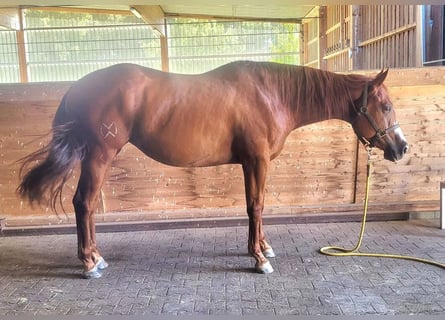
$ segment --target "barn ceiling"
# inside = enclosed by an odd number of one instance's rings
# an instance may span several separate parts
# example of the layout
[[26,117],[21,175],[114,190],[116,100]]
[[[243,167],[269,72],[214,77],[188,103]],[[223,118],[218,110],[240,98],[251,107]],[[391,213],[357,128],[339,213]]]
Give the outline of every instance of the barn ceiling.
[[156,1],[152,0],[120,0],[113,1],[95,0],[91,1],[79,0],[75,1],[39,0],[28,1],[12,0],[1,0],[0,7],[12,7],[20,5],[24,6],[28,5],[37,6],[72,6],[119,10],[129,10],[130,7],[150,6],[158,6],[166,16],[177,16],[175,15],[233,18],[277,19],[292,20],[298,20],[305,17],[315,5],[309,1],[281,0],[245,0],[241,1],[229,0],[220,0],[213,2],[206,0],[160,0]]
[[191,1],[186,4],[175,3],[163,5],[160,5],[166,14],[199,14],[213,16],[218,16],[236,18],[247,18],[280,19],[300,19],[305,17],[314,6],[312,5],[303,5],[289,4],[288,1],[282,1],[272,1],[266,4],[261,5],[253,1],[243,1],[242,4],[233,4],[228,1],[226,3],[218,1],[216,5],[202,4],[197,3],[195,4]]

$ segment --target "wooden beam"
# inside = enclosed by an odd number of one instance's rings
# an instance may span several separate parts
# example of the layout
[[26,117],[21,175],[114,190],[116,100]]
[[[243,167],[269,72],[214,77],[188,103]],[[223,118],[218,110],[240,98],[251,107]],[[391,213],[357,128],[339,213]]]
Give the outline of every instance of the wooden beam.
[[417,24],[416,23],[412,23],[398,28],[389,32],[385,33],[375,37],[368,40],[362,41],[357,45],[360,47],[362,47],[370,45],[376,42],[378,42],[386,38],[397,35],[416,28]]
[[362,69],[362,62],[360,61],[361,57],[358,53],[358,40],[360,28],[360,22],[361,17],[360,14],[360,6],[358,5],[352,5],[351,12],[352,17],[351,28],[350,33],[351,31],[351,44],[350,44],[352,48],[352,70],[355,70]]
[[48,7],[42,6],[28,5],[24,5],[20,8],[32,10],[33,9],[41,11],[64,12],[82,13],[91,14],[99,14],[122,15],[132,15],[134,14],[126,10],[106,9],[102,9],[86,7],[80,7],[58,6]]
[[337,23],[332,26],[326,30],[326,34],[328,34],[340,28],[341,28],[343,21],[341,21]]
[[161,55],[162,71],[169,72],[169,65],[168,46],[168,41],[167,36],[162,36],[160,37],[161,49]]
[[333,52],[334,53],[324,55],[322,59],[325,60],[327,60],[335,57],[351,50],[353,50],[349,47],[346,47],[346,48]]
[[17,30],[20,28],[19,19],[19,9],[17,8],[0,8],[0,26],[2,26],[8,29]]
[[16,33],[17,42],[18,54],[19,61],[20,81],[23,83],[27,83],[28,81],[27,65],[26,56],[25,44],[24,31],[22,30],[17,30]]
[[170,18],[189,18],[194,19],[211,20],[234,21],[262,22],[267,22],[288,23],[302,23],[303,19],[299,18],[266,18],[244,17],[237,17],[221,15],[198,14],[184,13],[169,13],[165,13],[165,17]]
[[23,27],[23,18],[22,9],[19,9],[18,12],[19,24],[19,28],[16,32],[17,45],[19,62],[20,78],[21,82],[23,83],[27,83],[29,79],[28,78],[27,64],[26,55],[25,39]]
[[326,50],[327,42],[327,37],[326,33],[327,27],[327,7],[322,5],[319,9],[319,18],[320,16],[319,23],[319,68],[326,71],[327,67],[326,60],[324,59],[323,58],[325,54]]
[[422,23],[422,15],[423,13],[422,8],[420,5],[416,5],[418,6],[415,6],[416,14],[415,12],[416,25],[416,29],[415,50],[416,54],[415,55],[415,66],[418,67],[422,67],[423,65],[424,57],[423,50],[424,30],[424,26]]
[[165,14],[160,6],[152,5],[137,5],[130,7],[131,12],[142,19],[153,28],[154,31],[159,34],[160,38],[162,68],[162,70],[168,73],[169,69],[168,48],[167,28],[166,25]]
[[166,36],[165,23],[164,24],[165,18],[165,14],[160,6],[152,5],[137,5],[130,8],[134,15],[139,15],[147,24],[151,25],[153,29],[160,33],[161,36]]
[[440,229],[444,230],[445,228],[445,182],[440,182]]

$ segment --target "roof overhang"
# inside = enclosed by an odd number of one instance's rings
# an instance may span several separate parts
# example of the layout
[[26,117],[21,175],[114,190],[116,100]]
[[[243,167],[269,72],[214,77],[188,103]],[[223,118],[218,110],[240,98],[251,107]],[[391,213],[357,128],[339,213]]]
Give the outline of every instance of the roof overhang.
[[19,6],[31,7],[36,6],[48,6],[52,7],[57,6],[82,7],[99,9],[128,10],[132,7],[137,9],[143,16],[154,10],[164,14],[165,17],[173,17],[180,16],[185,17],[233,19],[291,21],[300,21],[312,10],[315,5],[309,2],[305,3],[301,1],[297,3],[293,0],[276,0],[272,1],[258,0],[245,0],[240,3],[240,1],[228,0],[220,0],[211,5],[209,0],[160,0],[156,1],[148,0],[143,1],[137,0],[121,0],[111,1],[97,0],[91,1],[80,0],[74,1],[40,0],[27,1],[15,0],[2,0],[0,4],[0,8],[13,8]]

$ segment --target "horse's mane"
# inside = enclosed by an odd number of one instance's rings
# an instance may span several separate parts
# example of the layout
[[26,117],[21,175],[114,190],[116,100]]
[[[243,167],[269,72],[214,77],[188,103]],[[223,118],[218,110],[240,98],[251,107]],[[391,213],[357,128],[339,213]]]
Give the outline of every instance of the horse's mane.
[[[343,114],[347,113],[352,102],[351,92],[358,90],[363,89],[369,78],[363,75],[347,74],[340,74],[302,66],[287,65],[274,63],[261,63],[256,65],[257,70],[261,75],[262,81],[265,86],[273,88],[279,95],[279,99],[290,107],[295,108],[297,112],[301,111],[304,113],[319,113],[323,112],[328,118],[335,114]],[[299,110],[303,108],[306,110]]]

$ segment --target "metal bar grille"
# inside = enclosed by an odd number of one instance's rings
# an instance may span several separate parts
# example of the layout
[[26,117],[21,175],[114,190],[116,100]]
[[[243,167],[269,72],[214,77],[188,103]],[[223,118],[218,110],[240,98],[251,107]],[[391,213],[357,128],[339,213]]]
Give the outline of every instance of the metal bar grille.
[[0,83],[13,82],[19,82],[20,80],[19,62],[17,48],[16,31],[0,31]]
[[[93,71],[117,63],[134,63],[157,69],[162,68],[160,39],[149,26],[131,16],[114,14],[92,14],[37,10],[25,10],[24,19],[24,50],[26,54],[26,63],[27,79],[32,82],[57,81],[69,81],[76,80]],[[197,73],[204,72],[231,61],[244,59],[262,61],[272,61],[284,63],[299,64],[299,55],[300,29],[298,24],[294,23],[231,21],[207,21],[194,19],[168,18],[169,71],[181,73]],[[17,56],[17,42],[15,31],[0,33],[0,83],[20,82],[19,62]]]
[[[142,21],[129,14],[114,14],[94,13],[90,14],[74,12],[36,10],[35,9],[24,10],[24,37],[26,57],[26,68],[29,81],[33,82],[50,81],[63,81],[76,80],[90,72],[117,63],[136,63],[144,66],[161,69],[161,51],[159,39],[153,32],[151,28]],[[16,31],[0,31],[0,83],[20,82],[20,78]]]
[[125,26],[80,29],[62,29],[30,30],[26,31],[27,56],[29,76],[30,81],[54,81],[75,80],[94,70],[118,63],[135,63],[159,69],[161,65],[159,39],[154,36],[150,27],[143,25]]

